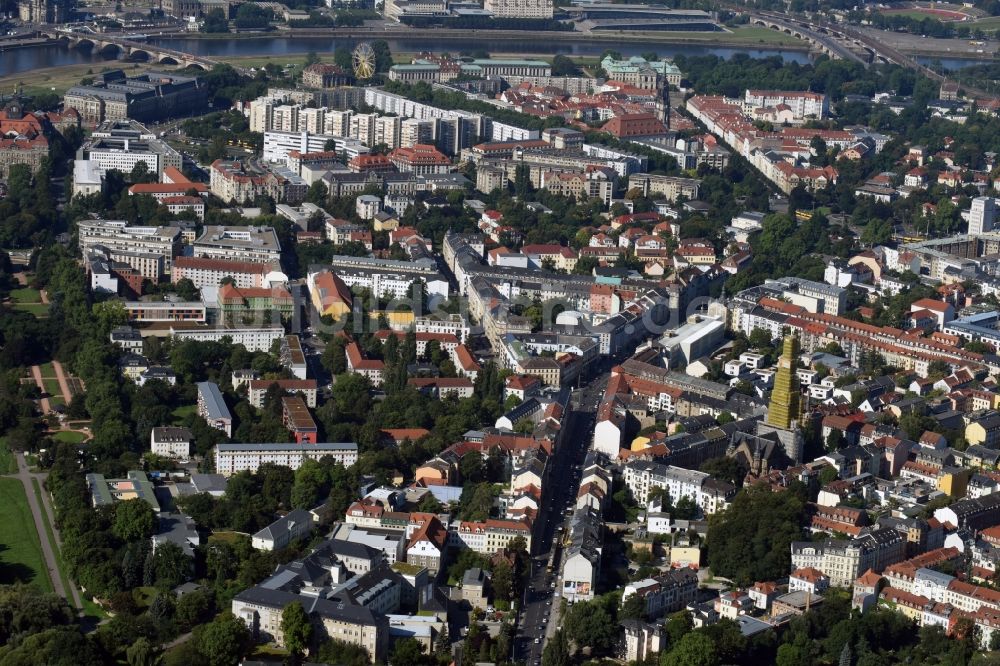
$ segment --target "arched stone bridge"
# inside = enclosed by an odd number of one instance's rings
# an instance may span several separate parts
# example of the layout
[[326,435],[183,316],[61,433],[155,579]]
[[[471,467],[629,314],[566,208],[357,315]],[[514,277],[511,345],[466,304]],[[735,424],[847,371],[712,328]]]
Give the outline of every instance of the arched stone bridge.
[[147,62],[185,67],[193,66],[205,70],[211,70],[219,61],[213,59],[155,45],[107,34],[96,34],[56,30],[52,31],[39,31],[41,36],[67,43],[72,46],[83,47],[106,53],[116,53],[118,58],[135,62]]

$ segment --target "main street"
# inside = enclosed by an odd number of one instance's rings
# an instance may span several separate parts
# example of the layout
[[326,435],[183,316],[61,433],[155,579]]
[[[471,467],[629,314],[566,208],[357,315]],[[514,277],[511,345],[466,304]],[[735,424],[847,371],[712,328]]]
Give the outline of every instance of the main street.
[[[534,539],[531,576],[525,590],[514,646],[514,659],[532,665],[540,662],[546,636],[550,636],[558,622],[559,607],[561,598],[559,580],[563,550],[561,541],[568,528],[568,510],[573,509],[580,480],[580,470],[591,442],[596,415],[596,408],[606,387],[613,359],[606,359],[599,374],[574,392],[572,408],[564,422],[565,431],[559,447],[555,453],[543,487],[543,509],[539,515],[540,529]],[[553,549],[557,550],[552,573],[547,572],[547,565],[553,554]]]

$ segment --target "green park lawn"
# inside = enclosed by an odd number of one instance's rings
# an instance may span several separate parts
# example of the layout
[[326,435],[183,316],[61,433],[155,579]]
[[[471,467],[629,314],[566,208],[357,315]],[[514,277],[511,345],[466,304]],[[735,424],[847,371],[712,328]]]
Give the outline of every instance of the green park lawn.
[[55,376],[43,376],[44,391],[53,396],[62,396],[61,388],[57,379]]
[[184,423],[188,415],[196,413],[197,407],[196,405],[187,405],[176,408],[172,413],[175,425],[180,425]]
[[24,489],[20,481],[14,478],[0,478],[0,557],[4,565],[0,574],[0,583],[24,582],[34,584],[47,593],[52,591],[52,586],[47,574],[41,550],[39,538],[34,526]]
[[72,444],[79,444],[86,440],[86,435],[82,433],[70,431],[60,431],[51,435],[51,438],[57,441]]
[[15,303],[13,307],[16,310],[28,312],[37,317],[44,317],[48,315],[49,309],[49,305],[38,302],[39,303]]
[[42,303],[39,290],[25,287],[16,289],[10,291],[10,296],[13,301],[19,304]]

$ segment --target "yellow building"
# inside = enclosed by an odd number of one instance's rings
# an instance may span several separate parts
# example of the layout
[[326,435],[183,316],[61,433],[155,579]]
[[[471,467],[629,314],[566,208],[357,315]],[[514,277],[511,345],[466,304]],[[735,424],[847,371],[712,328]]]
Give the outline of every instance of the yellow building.
[[353,297],[350,290],[342,280],[334,274],[328,271],[310,274],[307,280],[312,303],[318,313],[322,316],[328,315],[335,319],[342,317],[351,312]]
[[630,446],[630,450],[634,452],[642,451],[647,448],[651,440],[647,437],[640,436],[635,438],[632,442]]
[[961,498],[966,497],[968,482],[971,477],[972,470],[965,468],[955,468],[947,471],[943,471],[937,480],[937,489],[954,498]]
[[369,313],[370,318],[376,323],[380,317],[384,316],[390,328],[395,331],[407,331],[414,325],[415,319],[415,314],[411,311],[388,311],[374,310]]

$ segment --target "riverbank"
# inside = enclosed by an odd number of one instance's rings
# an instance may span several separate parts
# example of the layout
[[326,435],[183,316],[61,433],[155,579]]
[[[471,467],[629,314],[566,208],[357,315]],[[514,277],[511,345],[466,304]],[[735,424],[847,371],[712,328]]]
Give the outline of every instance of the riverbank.
[[[263,33],[178,33],[166,35],[161,39],[176,39],[206,41],[223,40],[254,40],[315,38],[344,39],[355,41],[383,39],[434,39],[444,42],[469,40],[471,36],[482,38],[484,42],[538,40],[563,43],[590,43],[619,45],[624,41],[668,45],[708,45],[733,48],[779,48],[792,51],[809,51],[808,44],[790,35],[758,26],[741,26],[721,32],[698,32],[680,31],[583,33],[574,31],[454,30],[437,28],[416,30],[404,27],[379,29],[370,27],[308,29],[287,29]],[[150,41],[157,42],[162,38],[152,37]]]
[[[104,63],[90,63],[69,65],[17,73],[0,77],[0,90],[11,90],[20,83],[26,96],[46,92],[52,92],[61,96],[71,87],[78,84],[84,78],[100,72],[112,69],[122,69],[130,75],[135,75],[155,68],[153,63],[135,63],[124,61],[108,61]],[[155,67],[160,70],[165,69],[162,65]]]

